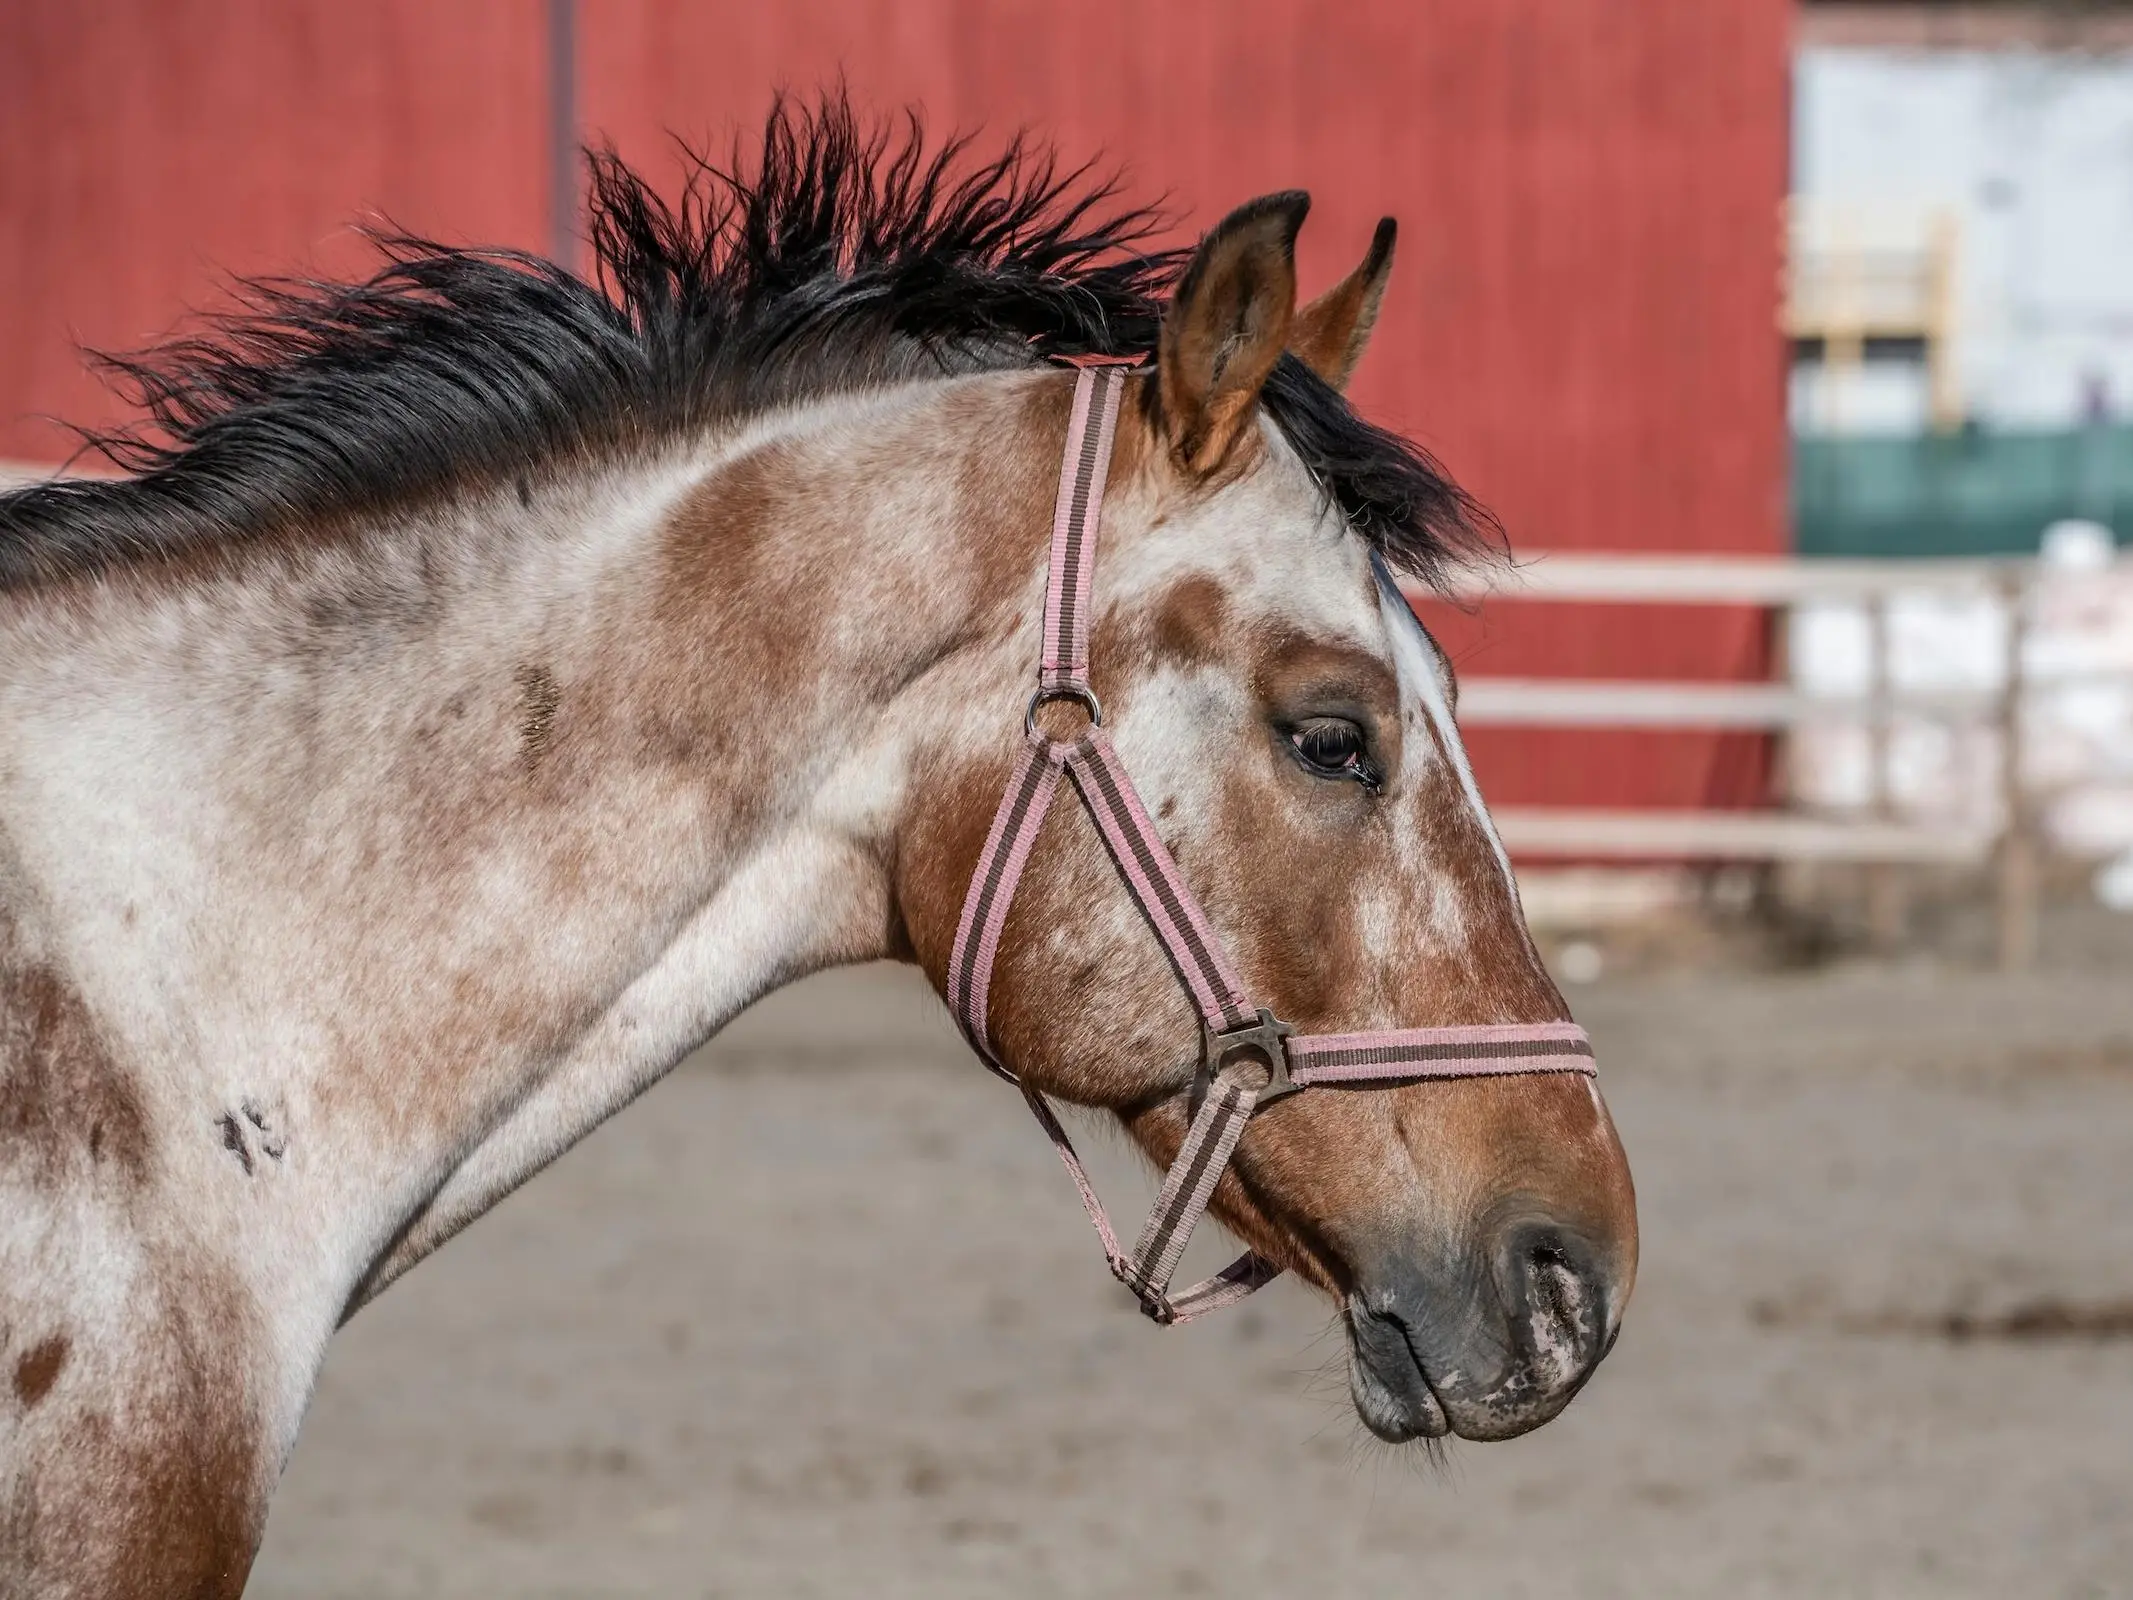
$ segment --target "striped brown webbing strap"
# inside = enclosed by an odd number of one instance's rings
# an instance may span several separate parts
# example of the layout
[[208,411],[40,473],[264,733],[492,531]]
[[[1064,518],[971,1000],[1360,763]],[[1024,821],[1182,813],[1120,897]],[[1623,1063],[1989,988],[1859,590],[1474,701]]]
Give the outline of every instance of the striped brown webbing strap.
[[[1291,1092],[1314,1085],[1393,1084],[1428,1079],[1596,1071],[1585,1031],[1568,1021],[1296,1035],[1257,1006],[1149,816],[1106,731],[1088,675],[1088,636],[1096,538],[1126,372],[1104,357],[1079,365],[1053,523],[1039,685],[1025,717],[1025,739],[973,871],[952,948],[946,985],[948,1002],[965,1036],[992,1070],[1017,1083],[1076,1184],[1113,1271],[1159,1324],[1185,1322],[1250,1294],[1281,1270],[1250,1251],[1222,1271],[1173,1295],[1168,1284],[1255,1110]],[[1045,1098],[1015,1077],[992,1047],[986,1004],[1002,931],[1026,862],[1064,775],[1093,817],[1107,850],[1200,1016],[1204,1035],[1187,1128],[1134,1247],[1123,1249],[1066,1130]],[[1038,707],[1057,698],[1080,702],[1090,724],[1073,740],[1050,739],[1035,726]]]

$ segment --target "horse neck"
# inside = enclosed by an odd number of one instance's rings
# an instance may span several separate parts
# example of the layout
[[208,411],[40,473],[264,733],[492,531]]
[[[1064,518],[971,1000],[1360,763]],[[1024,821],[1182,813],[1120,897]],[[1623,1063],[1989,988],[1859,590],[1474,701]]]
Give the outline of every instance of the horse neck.
[[[173,1130],[172,1169],[210,1186],[284,1161],[267,1139],[323,1149],[304,1169],[339,1195],[351,1234],[332,1271],[359,1271],[491,1134],[550,1080],[571,1080],[562,1107],[524,1138],[552,1155],[762,992],[820,966],[888,954],[896,921],[887,879],[926,697],[1001,594],[948,444],[994,411],[993,452],[1028,380],[998,377],[830,402],[649,463],[557,477],[186,590],[127,584],[4,658],[0,740],[17,752],[0,818],[21,878],[10,904],[47,961],[77,989],[160,1126]],[[1025,529],[1008,564],[1037,574],[1038,511],[1010,507]]]

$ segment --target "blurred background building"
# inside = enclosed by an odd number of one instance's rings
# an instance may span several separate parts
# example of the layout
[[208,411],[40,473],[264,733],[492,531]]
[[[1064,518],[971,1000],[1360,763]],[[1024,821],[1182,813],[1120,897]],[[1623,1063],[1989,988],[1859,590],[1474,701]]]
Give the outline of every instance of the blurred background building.
[[2133,13],[2087,8],[1818,5],[1805,11],[1795,63],[1788,328],[1793,344],[1794,546],[1803,553],[1921,555],[2035,552],[2040,529],[2063,517],[2133,525],[2133,248]]
[[[1791,347],[1791,548],[1806,556],[1930,558],[2042,555],[2042,574],[2027,611],[2024,779],[2049,840],[2078,855],[2110,855],[2133,846],[2133,577],[2113,557],[2133,527],[2133,178],[2133,12],[2115,5],[1819,5],[1803,9],[1795,56],[1785,324]],[[1894,595],[1878,622],[1857,602],[1804,605],[1791,613],[1787,655],[1795,683],[1824,697],[1865,693],[1877,648],[1894,689],[1916,697],[1993,695],[2007,685],[2007,614],[1989,596]],[[1907,812],[1990,827],[2006,806],[1993,781],[2002,730],[1914,713],[1880,728],[1834,722],[1795,730],[1790,762],[1795,797],[1826,806],[1882,801]]]

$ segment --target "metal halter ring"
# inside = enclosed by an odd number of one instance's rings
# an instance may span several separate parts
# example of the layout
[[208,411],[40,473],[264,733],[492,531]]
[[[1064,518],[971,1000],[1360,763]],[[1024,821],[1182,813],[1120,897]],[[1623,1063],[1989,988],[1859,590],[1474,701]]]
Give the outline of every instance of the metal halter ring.
[[1025,713],[1025,734],[1033,743],[1039,736],[1034,717],[1040,707],[1049,702],[1070,700],[1078,702],[1086,712],[1091,726],[1100,728],[1103,724],[1102,705],[1094,691],[1085,685],[1073,684],[1041,688],[1032,695]]

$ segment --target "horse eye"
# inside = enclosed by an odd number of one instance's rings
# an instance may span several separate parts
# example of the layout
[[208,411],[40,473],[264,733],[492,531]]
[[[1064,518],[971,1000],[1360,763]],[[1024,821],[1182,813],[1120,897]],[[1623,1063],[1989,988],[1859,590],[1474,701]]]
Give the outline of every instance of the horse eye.
[[1368,761],[1366,739],[1357,725],[1342,718],[1322,717],[1312,719],[1297,726],[1290,733],[1291,743],[1302,762],[1320,776],[1357,779],[1373,790],[1379,781],[1374,768]]

